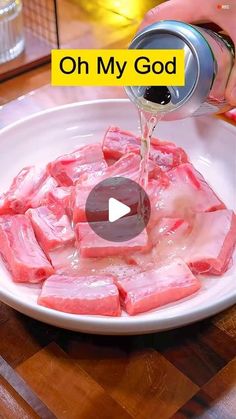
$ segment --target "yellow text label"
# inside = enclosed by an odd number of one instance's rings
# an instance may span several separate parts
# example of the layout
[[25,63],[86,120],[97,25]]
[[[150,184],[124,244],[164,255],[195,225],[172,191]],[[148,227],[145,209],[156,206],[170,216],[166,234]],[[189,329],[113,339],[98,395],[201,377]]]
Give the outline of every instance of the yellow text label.
[[146,50],[130,49],[100,50],[94,49],[70,50],[67,49],[63,50],[52,50],[51,81],[53,86],[149,86],[153,85],[164,86],[183,86],[185,82],[184,54],[184,50]]

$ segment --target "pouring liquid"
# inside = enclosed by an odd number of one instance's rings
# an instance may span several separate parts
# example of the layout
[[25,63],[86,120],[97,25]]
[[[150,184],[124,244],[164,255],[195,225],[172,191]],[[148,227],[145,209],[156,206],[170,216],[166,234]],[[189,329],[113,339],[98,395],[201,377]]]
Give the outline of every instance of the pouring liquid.
[[140,171],[140,179],[139,183],[145,190],[148,183],[148,166],[150,149],[150,145],[153,132],[157,124],[162,118],[162,113],[154,114],[143,110],[139,110],[140,123],[141,127],[141,147],[140,152],[141,156]]
[[155,104],[155,110],[149,111],[145,110],[141,107],[139,107],[139,114],[141,130],[141,154],[140,181],[140,185],[145,189],[148,183],[148,165],[150,149],[150,145],[153,132],[155,128],[159,121],[163,118],[165,113],[163,107],[164,105],[168,105],[171,100],[171,96],[170,92],[167,87],[163,86],[153,86],[151,87],[147,87],[144,93],[143,98]]

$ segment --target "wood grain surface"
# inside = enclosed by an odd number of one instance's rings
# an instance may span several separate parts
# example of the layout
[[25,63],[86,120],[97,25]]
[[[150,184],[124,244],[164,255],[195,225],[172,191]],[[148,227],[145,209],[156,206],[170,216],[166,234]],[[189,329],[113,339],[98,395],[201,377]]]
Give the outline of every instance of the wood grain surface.
[[[236,418],[236,308],[234,307],[210,319],[176,330],[151,335],[124,337],[94,336],[66,331],[44,324],[29,318],[0,303],[0,418],[19,419],[37,418],[94,419],[121,419],[125,418],[156,419],[174,418],[231,419]],[[92,2],[81,0],[59,0],[60,27],[64,45],[79,47],[102,47],[107,46],[122,47],[126,45],[134,32],[143,13],[157,2],[96,0]],[[87,99],[123,97],[125,92],[119,88],[53,88],[48,85],[50,81],[50,66],[45,66],[0,84],[0,128],[23,117],[53,106]]]

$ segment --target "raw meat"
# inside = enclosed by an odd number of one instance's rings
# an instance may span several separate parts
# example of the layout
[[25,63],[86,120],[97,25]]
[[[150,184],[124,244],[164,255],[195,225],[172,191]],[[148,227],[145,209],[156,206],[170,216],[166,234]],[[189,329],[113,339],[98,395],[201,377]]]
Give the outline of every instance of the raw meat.
[[216,275],[221,275],[227,270],[233,253],[236,241],[236,215],[230,210],[220,210],[212,212],[196,214],[190,223],[180,219],[162,219],[151,232],[149,237],[154,245],[153,249],[148,252],[137,252],[131,255],[126,256],[126,260],[130,263],[135,263],[142,269],[149,269],[178,257],[182,258],[188,265],[193,273],[202,274],[206,273]]
[[48,175],[46,170],[44,169],[37,168],[33,166],[30,166],[23,169],[14,179],[10,187],[9,191],[5,193],[2,197],[0,204],[0,214],[8,214],[17,213],[23,214],[27,209],[31,207],[33,208],[43,204],[47,199],[48,193],[57,186],[57,182],[52,177]]
[[175,217],[187,219],[195,213],[213,211],[225,208],[225,206],[207,183],[201,174],[190,164],[183,164],[168,172],[170,183],[166,187],[157,183],[155,189],[152,187],[151,193],[149,195],[152,206],[152,221],[156,222],[156,220],[165,217]]
[[184,258],[193,272],[198,273],[207,273],[217,275],[223,274],[228,268],[235,247],[236,239],[236,215],[230,210],[221,210],[210,213],[195,214],[196,215],[192,231],[189,238],[190,244]]
[[138,266],[129,264],[125,262],[125,260],[121,257],[106,257],[104,258],[95,258],[85,259],[81,258],[78,269],[78,275],[95,275],[100,274],[98,275],[110,274],[117,278],[121,280],[130,276],[136,275],[138,273],[142,271]]
[[43,206],[33,209],[29,209],[26,214],[28,215],[31,221],[36,237],[44,251],[47,253],[52,250],[56,248],[72,242],[76,239],[70,223],[69,219],[64,210],[61,206],[51,205],[49,206]]
[[117,127],[110,126],[107,130],[104,137],[102,147],[105,158],[110,159],[118,159],[124,155],[128,153],[139,153],[140,149],[140,142],[137,136],[132,133],[128,131],[123,130]]
[[129,315],[133,315],[153,309],[189,296],[200,289],[200,281],[198,278],[194,277],[190,270],[184,262],[180,260],[177,260],[158,269],[151,270],[137,274],[135,276],[125,279],[116,281],[118,286],[123,304]]
[[160,166],[165,172],[181,164],[188,162],[188,157],[184,150],[180,147],[178,147],[173,143],[156,139],[157,138],[152,138],[151,142],[150,155],[150,159]]
[[[140,137],[116,127],[110,127],[107,131],[102,144],[93,144],[82,147],[49,163],[47,168],[42,169],[31,166],[24,168],[14,179],[8,191],[0,196],[0,253],[15,282],[36,283],[43,283],[43,288],[38,300],[39,304],[67,313],[120,316],[120,301],[129,315],[133,315],[147,311],[189,296],[200,288],[200,274],[223,275],[231,266],[236,240],[236,216],[233,211],[228,210],[203,177],[189,162],[185,151],[173,143],[152,138],[148,163],[148,181],[145,189],[150,201],[151,215],[142,232],[136,215],[141,196],[137,188],[141,175]],[[131,209],[129,215],[121,218],[115,232],[113,223],[109,222],[109,199],[113,196]],[[136,238],[124,240],[124,233],[137,232]],[[94,201],[87,200],[92,189],[95,196]],[[106,231],[107,240],[99,236]],[[124,177],[129,180],[125,188]],[[106,180],[99,189],[95,187]],[[123,241],[118,242],[118,232]]]
[[[92,189],[101,182],[107,179],[115,177],[120,177],[132,180],[138,183],[140,175],[140,156],[131,153],[124,156],[111,166],[110,166],[100,175],[96,173],[91,173],[83,175],[77,183],[74,191],[72,195],[73,216],[73,220],[75,224],[83,221],[87,221],[85,211],[86,201]],[[107,219],[107,194],[110,193],[107,186],[102,193],[101,189],[97,197],[96,208],[90,209],[94,214],[93,218],[97,221],[102,221]],[[118,199],[130,207],[137,207],[137,192],[133,194],[127,189],[123,188],[119,188],[119,178],[117,184],[113,186],[116,187],[117,193],[120,192],[120,197]],[[167,177],[158,167],[150,161],[149,175],[152,176],[158,177],[158,182],[162,182],[167,183],[162,179]],[[124,181],[122,178],[122,185],[124,185]]]
[[188,222],[182,219],[174,218],[163,218],[152,228],[148,230],[149,242],[151,246],[153,246],[151,250],[142,252],[137,252],[126,256],[127,263],[129,263],[138,265],[142,270],[151,269],[163,265],[164,263],[177,257],[183,258],[189,245],[189,236],[192,230],[192,225]]
[[83,173],[87,173],[94,172],[98,173],[103,171],[107,166],[102,150],[101,144],[90,144],[82,147],[70,154],[67,154],[58,158],[54,161],[48,164],[48,170],[50,174],[54,177],[61,186],[69,186],[74,185]]
[[57,188],[57,183],[56,181],[53,177],[49,176],[46,179],[39,188],[32,196],[28,205],[29,206],[32,208],[36,208],[41,205],[45,204],[48,200],[48,196],[50,192]]
[[92,190],[91,186],[84,186],[82,187],[81,185],[77,184],[72,194],[71,199],[71,206],[73,210],[73,222],[75,225],[79,222],[85,222],[87,221],[86,212],[86,204],[89,194]]
[[12,275],[14,282],[26,282],[35,283],[43,281],[46,278],[54,273],[54,270],[36,240],[30,221],[26,215],[6,215],[0,217],[0,241],[1,245],[0,252],[4,261]]
[[[111,177],[125,177],[133,180],[138,181],[139,176],[140,172],[140,166],[141,158],[138,154],[130,153],[121,157],[120,159],[110,166],[105,169],[102,173],[96,172],[91,173],[87,173],[82,176],[78,184],[85,186],[93,186],[102,181]],[[154,168],[153,163],[151,163],[151,170]]]
[[69,313],[78,314],[84,314],[110,316],[119,316],[121,312],[120,308],[119,295],[118,289],[114,283],[114,277],[110,275],[79,276],[75,277],[65,276],[53,275],[44,282],[41,294],[38,299],[38,304],[57,310]]
[[8,194],[4,193],[0,196],[0,215],[9,214],[13,214],[11,215],[15,214],[13,210],[9,207],[7,200],[7,195]]
[[[136,181],[139,179],[140,167],[140,156],[133,154],[128,154],[106,169],[102,175],[95,173],[88,174],[81,177],[80,181],[76,185],[72,199],[73,213],[73,220],[75,224],[83,221],[87,221],[85,211],[86,202],[90,192],[95,186],[106,179],[114,177],[124,177]],[[107,188],[105,188],[104,193],[101,192],[98,194],[97,207],[93,209],[95,214],[94,219],[101,220],[107,219],[107,203],[106,194]],[[123,190],[124,195],[119,198],[123,201],[127,196],[127,191]],[[132,195],[128,194],[129,198],[133,199]],[[126,199],[127,205],[129,204]]]
[[58,205],[63,207],[69,217],[72,217],[71,198],[72,195],[74,190],[74,187],[70,186],[71,187],[57,187],[48,193],[48,199],[46,204],[53,204]]
[[150,229],[149,234],[149,239],[153,247],[154,246],[165,239],[168,240],[168,244],[171,245],[171,243],[175,242],[180,239],[185,239],[190,233],[192,229],[190,222],[180,218],[166,218],[161,218],[154,228]]
[[81,258],[79,257],[79,253],[77,248],[76,248],[74,244],[70,244],[66,245],[51,251],[48,254],[50,260],[55,270],[55,273],[60,274],[66,275],[73,276],[77,274],[80,266]]
[[49,256],[56,273],[59,274],[73,276],[85,276],[106,274],[110,274],[121,279],[128,276],[133,275],[142,270],[136,265],[131,265],[127,263],[124,259],[120,257],[90,258],[83,258],[79,257],[79,253],[76,247],[72,245],[67,245],[49,252]]
[[[80,252],[81,257],[88,258],[98,257],[119,256],[125,255],[132,252],[146,248],[148,244],[148,239],[146,230],[145,230],[133,239],[121,242],[109,241],[102,238],[95,233],[90,226],[93,223],[78,223],[75,228],[78,247]],[[120,227],[122,238],[122,229],[132,228],[132,216],[123,218],[123,227]],[[105,228],[107,228],[108,221],[103,222],[98,222],[97,225],[101,231]]]
[[[104,137],[103,142],[103,150],[104,154],[107,159],[117,159],[127,153],[133,152],[134,153],[139,153],[141,141],[139,137],[127,131],[125,131],[117,127],[109,127]],[[164,141],[159,141],[158,139],[152,138],[151,142],[150,153],[150,159],[160,166],[164,170],[169,170],[179,165],[188,161],[188,158],[185,152],[182,148],[178,147],[173,143]]]

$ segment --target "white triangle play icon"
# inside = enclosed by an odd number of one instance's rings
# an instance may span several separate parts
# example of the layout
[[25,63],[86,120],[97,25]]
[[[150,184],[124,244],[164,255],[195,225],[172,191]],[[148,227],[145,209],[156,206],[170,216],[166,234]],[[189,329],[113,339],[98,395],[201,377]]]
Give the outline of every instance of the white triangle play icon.
[[131,208],[114,198],[111,198],[110,197],[108,205],[109,204],[108,208],[109,212],[109,222],[114,222],[118,220],[124,216],[131,212]]

